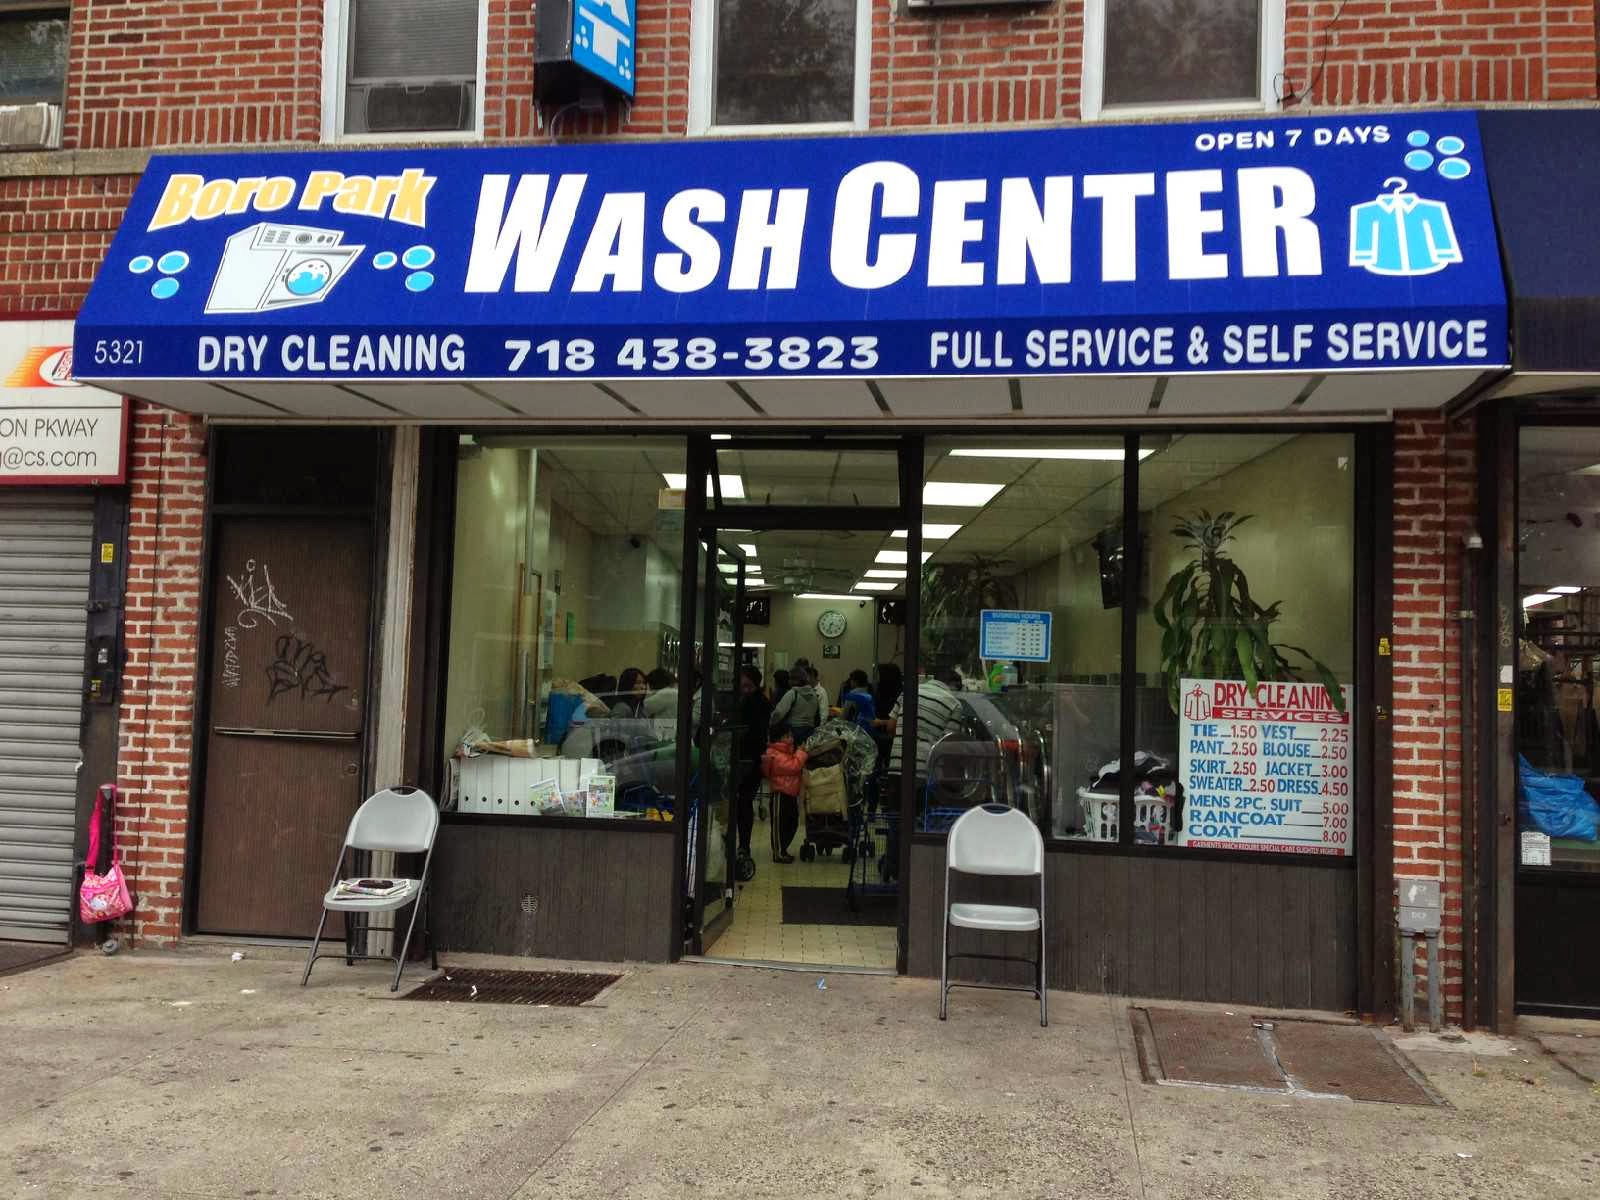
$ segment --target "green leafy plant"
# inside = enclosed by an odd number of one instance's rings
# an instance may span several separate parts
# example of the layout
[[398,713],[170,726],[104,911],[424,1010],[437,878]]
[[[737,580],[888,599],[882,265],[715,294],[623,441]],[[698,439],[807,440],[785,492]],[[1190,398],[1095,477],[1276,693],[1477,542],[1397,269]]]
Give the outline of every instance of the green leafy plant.
[[1262,681],[1302,681],[1305,673],[1312,673],[1327,689],[1333,704],[1344,711],[1343,691],[1331,670],[1305,649],[1271,640],[1271,626],[1281,617],[1281,600],[1264,607],[1252,597],[1244,572],[1224,550],[1240,528],[1254,516],[1201,511],[1179,519],[1172,531],[1197,556],[1172,575],[1152,612],[1162,632],[1161,658],[1167,677],[1168,700],[1174,712],[1180,711],[1180,682],[1184,677],[1244,680],[1253,696]]
[[1006,560],[975,553],[963,561],[924,566],[922,573],[922,648],[927,662],[959,667],[968,674],[978,674],[980,610],[1016,608],[1017,592],[1012,576],[1015,566]]

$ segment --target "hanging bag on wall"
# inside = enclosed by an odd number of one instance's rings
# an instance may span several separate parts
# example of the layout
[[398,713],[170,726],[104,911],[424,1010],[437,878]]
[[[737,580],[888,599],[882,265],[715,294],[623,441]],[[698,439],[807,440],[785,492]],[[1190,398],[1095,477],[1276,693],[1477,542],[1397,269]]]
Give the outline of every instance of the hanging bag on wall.
[[[113,815],[117,790],[115,784],[105,784],[98,790],[90,825],[88,850],[83,877],[79,889],[79,914],[82,921],[89,924],[115,920],[132,911],[134,905],[121,868],[116,848]],[[100,857],[102,809],[106,811],[111,858],[111,863],[106,873],[97,873],[96,868]]]

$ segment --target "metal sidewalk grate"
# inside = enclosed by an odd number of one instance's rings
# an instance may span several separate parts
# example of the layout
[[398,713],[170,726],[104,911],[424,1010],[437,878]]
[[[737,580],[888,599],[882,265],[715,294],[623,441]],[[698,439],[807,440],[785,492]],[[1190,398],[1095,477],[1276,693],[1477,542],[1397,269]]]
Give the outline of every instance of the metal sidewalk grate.
[[1415,1080],[1394,1051],[1371,1028],[1331,1025],[1305,1021],[1279,1020],[1272,1024],[1279,1059],[1287,1073],[1302,1087],[1311,1092],[1345,1095],[1353,1100],[1401,1104],[1426,1105],[1434,1103],[1433,1097]]
[[591,1001],[623,976],[613,974],[446,968],[441,976],[406,993],[401,999],[469,1003],[484,1003],[576,1007]]
[[1307,1099],[1340,1097],[1352,1100],[1396,1104],[1431,1105],[1444,1103],[1417,1069],[1376,1029],[1358,1024],[1211,1011],[1131,1007],[1130,1012],[1141,1071],[1146,1082],[1264,1092]]
[[1162,1078],[1180,1082],[1286,1090],[1286,1080],[1266,1056],[1249,1015],[1231,1016],[1212,1012],[1151,1008],[1146,1010]]

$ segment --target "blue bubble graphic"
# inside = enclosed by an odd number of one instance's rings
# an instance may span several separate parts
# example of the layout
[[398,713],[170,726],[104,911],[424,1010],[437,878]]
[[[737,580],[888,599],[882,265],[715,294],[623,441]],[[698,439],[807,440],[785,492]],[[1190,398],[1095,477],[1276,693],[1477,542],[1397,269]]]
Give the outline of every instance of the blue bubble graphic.
[[1422,171],[1432,166],[1435,157],[1427,150],[1418,149],[1408,152],[1404,160],[1407,167],[1414,171]]
[[1466,147],[1462,138],[1452,135],[1440,137],[1435,146],[1441,154],[1450,155],[1460,155]]
[[190,264],[190,256],[182,250],[168,251],[161,256],[157,263],[159,270],[166,274],[179,274]]
[[169,277],[161,277],[151,285],[151,294],[158,300],[168,299],[177,294],[180,289],[179,281]]
[[392,251],[384,250],[374,255],[372,262],[373,267],[380,270],[387,270],[395,266],[398,261],[398,256]]
[[1425,147],[1429,144],[1430,136],[1426,131],[1418,130],[1410,132],[1407,136],[1407,140],[1408,144],[1414,147]]
[[131,259],[128,265],[131,273],[141,274],[148,272],[154,265],[154,260],[148,255],[141,254]]
[[405,285],[407,289],[415,293],[421,293],[432,287],[435,281],[433,274],[426,271],[417,271],[406,278]]
[[1456,180],[1464,178],[1470,174],[1471,168],[1470,164],[1467,160],[1459,158],[1450,158],[1443,161],[1439,166],[1439,172],[1445,179]]
[[416,245],[406,250],[402,257],[402,262],[406,267],[414,270],[428,267],[435,261],[435,252],[432,247],[424,245]]

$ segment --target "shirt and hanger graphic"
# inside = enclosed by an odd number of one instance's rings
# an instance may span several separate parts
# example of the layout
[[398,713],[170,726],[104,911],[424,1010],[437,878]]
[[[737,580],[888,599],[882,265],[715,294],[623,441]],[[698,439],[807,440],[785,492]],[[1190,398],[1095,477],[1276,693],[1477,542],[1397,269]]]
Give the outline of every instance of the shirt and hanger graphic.
[[1361,267],[1376,275],[1413,276],[1432,274],[1463,259],[1446,203],[1422,198],[1408,191],[1408,180],[1390,176],[1382,186],[1388,190],[1373,200],[1351,207],[1350,267]]

